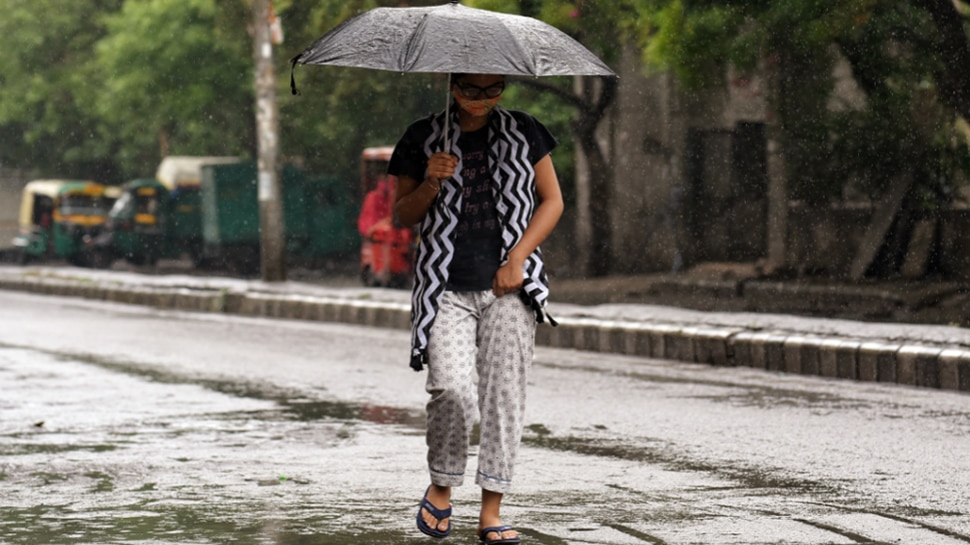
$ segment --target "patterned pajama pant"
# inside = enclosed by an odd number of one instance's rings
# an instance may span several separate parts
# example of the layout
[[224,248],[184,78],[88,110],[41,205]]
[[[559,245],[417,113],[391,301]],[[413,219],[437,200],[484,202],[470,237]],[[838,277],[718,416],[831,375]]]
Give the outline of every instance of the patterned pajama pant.
[[516,457],[522,433],[528,375],[533,358],[535,335],[535,318],[533,312],[515,293],[497,298],[491,291],[475,292],[448,292],[443,295],[429,338],[427,391],[431,396],[427,409],[427,431],[428,461],[432,482],[440,486],[461,486],[465,472],[472,429],[476,419],[480,419],[480,435],[476,484],[487,490],[505,494],[510,487]]

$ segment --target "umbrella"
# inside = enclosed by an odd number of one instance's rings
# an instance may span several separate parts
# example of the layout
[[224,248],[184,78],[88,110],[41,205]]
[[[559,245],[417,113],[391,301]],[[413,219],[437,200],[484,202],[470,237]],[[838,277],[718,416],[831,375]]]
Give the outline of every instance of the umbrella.
[[367,11],[344,22],[322,36],[292,60],[292,64],[331,65],[368,68],[409,73],[473,73],[527,76],[582,75],[615,76],[614,72],[584,46],[557,28],[533,18],[465,7],[455,0],[447,4],[432,7],[378,8]]
[[[595,55],[574,39],[551,25],[533,18],[466,7],[457,0],[452,0],[447,4],[431,7],[374,8],[347,20],[323,35],[291,60],[291,87],[293,94],[297,94],[293,71],[297,64],[346,66],[412,73],[470,73],[527,76],[583,75],[594,76],[615,76],[614,72]],[[446,118],[450,103],[450,98],[446,103]],[[447,128],[443,139],[448,142]]]

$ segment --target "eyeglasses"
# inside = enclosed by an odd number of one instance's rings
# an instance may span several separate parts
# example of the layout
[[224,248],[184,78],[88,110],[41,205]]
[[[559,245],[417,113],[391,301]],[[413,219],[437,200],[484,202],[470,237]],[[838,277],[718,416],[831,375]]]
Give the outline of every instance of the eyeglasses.
[[489,99],[498,97],[504,92],[505,86],[505,82],[499,82],[486,87],[482,87],[466,82],[456,82],[455,85],[457,86],[462,97],[473,100],[477,100],[484,97]]

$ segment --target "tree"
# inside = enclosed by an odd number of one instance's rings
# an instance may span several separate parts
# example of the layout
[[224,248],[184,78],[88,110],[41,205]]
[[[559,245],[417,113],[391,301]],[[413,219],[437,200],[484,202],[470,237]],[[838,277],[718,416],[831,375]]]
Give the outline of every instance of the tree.
[[932,65],[933,74],[936,81],[941,101],[961,115],[964,120],[970,120],[970,72],[966,69],[970,64],[970,37],[968,37],[968,24],[970,24],[970,6],[964,0],[911,0],[911,4],[928,15],[936,31],[935,35],[930,31],[928,41],[916,40],[927,54],[937,62]]
[[81,177],[112,176],[113,168],[97,144],[100,122],[79,90],[99,80],[91,63],[89,53],[94,45],[107,32],[100,15],[117,10],[123,0],[75,0],[68,2],[53,0],[2,0],[0,4],[4,15],[0,19],[0,116],[0,161],[7,165],[39,169],[46,175]]
[[[839,0],[821,3],[813,0],[764,1],[760,0],[640,0],[635,4],[645,23],[638,29],[648,63],[674,71],[686,86],[723,85],[727,66],[766,73],[774,84],[773,107],[780,128],[791,197],[818,205],[857,192],[877,199],[891,192],[906,192],[898,201],[903,208],[937,208],[944,205],[969,172],[966,139],[957,135],[956,120],[970,116],[970,42],[966,3],[956,0]],[[839,62],[849,63],[853,80],[863,96],[862,105],[835,104],[833,68]],[[899,172],[906,172],[904,183],[899,183]]]
[[[418,74],[403,75],[398,73],[352,68],[300,65],[292,70],[300,95],[280,94],[283,149],[287,155],[302,162],[311,170],[338,175],[357,187],[354,182],[359,176],[359,159],[362,149],[369,146],[392,145],[414,119],[442,109],[447,91],[443,77]],[[280,12],[287,31],[285,45],[279,48],[283,62],[294,57],[321,35],[353,15],[378,6],[398,6],[402,2],[366,0],[325,0],[318,2],[293,2]],[[428,0],[410,5],[432,5],[441,3],[433,0]],[[289,70],[284,78],[289,84]]]
[[101,76],[101,85],[86,87],[95,112],[105,125],[104,139],[115,143],[115,159],[129,172],[150,174],[161,157],[170,154],[197,155],[254,155],[253,73],[250,36],[247,32],[247,14],[238,0],[147,0],[139,2],[125,2],[121,10],[104,18],[108,33],[95,47],[95,60]]
[[[588,263],[582,265],[594,276],[603,276],[611,272],[613,255],[611,202],[614,184],[614,178],[607,150],[598,136],[601,124],[615,99],[617,86],[615,78],[599,78],[594,82],[587,78],[577,85],[570,78],[522,79],[522,84],[556,96],[565,106],[574,109],[575,116],[570,128],[575,145],[581,150],[586,162],[586,177],[589,181],[589,193],[595,197],[589,199],[587,217],[591,218],[590,230],[592,243],[589,249]],[[535,17],[561,29],[588,47],[608,62],[617,56],[625,36],[622,30],[630,15],[625,2],[606,2],[547,0],[479,0],[467,2],[475,7]],[[564,188],[565,193],[570,193],[570,188]]]
[[[811,199],[823,199],[840,194],[851,171],[859,177],[872,178],[864,172],[892,159],[889,149],[899,149],[899,141],[916,138],[915,129],[925,125],[933,130],[920,138],[933,139],[936,129],[948,131],[956,114],[970,120],[970,72],[964,69],[970,62],[970,37],[967,32],[968,21],[951,0],[840,0],[832,2],[794,1],[787,2],[686,0],[644,1],[644,12],[649,22],[641,31],[647,61],[673,70],[688,87],[722,84],[727,64],[750,70],[762,67],[775,71],[781,86],[779,96],[773,97],[790,141],[787,145],[796,195]],[[849,61],[855,81],[866,97],[863,108],[829,108],[833,94],[831,68],[839,58]],[[833,129],[836,141],[865,129],[868,153],[858,147],[836,157],[834,163],[819,162],[816,157],[830,155]],[[928,95],[946,109],[926,109]],[[819,186],[817,180],[830,178],[829,173],[837,173],[838,179]],[[848,155],[863,154],[857,165]],[[876,118],[884,120],[884,126],[865,126],[877,122]],[[874,137],[897,141],[873,143]],[[914,117],[933,117],[917,123]],[[799,148],[804,151],[805,158],[799,158]]]

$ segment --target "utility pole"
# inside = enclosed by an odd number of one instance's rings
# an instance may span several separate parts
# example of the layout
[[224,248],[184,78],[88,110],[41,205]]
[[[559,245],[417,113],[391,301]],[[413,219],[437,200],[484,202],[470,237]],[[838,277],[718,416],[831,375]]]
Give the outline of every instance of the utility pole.
[[277,100],[277,81],[273,58],[273,48],[270,25],[273,14],[270,0],[253,0],[253,22],[255,73],[256,123],[258,146],[258,194],[260,218],[260,252],[262,281],[279,282],[286,280],[284,225],[280,171],[278,164],[279,150],[279,112]]

